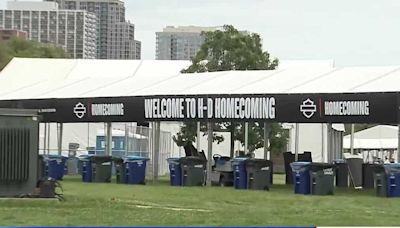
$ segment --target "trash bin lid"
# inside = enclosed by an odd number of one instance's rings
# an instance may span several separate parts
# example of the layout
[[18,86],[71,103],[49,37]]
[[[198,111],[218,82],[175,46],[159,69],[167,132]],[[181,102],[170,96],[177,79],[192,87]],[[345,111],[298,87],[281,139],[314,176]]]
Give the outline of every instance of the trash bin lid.
[[264,166],[262,167],[268,166],[272,166],[272,161],[264,159],[260,159],[253,158],[245,160],[246,166]]
[[89,160],[90,157],[94,155],[87,154],[89,155],[82,155],[78,156],[78,159],[81,160]]
[[238,161],[238,162],[247,160],[250,158],[248,157],[237,157],[233,158],[233,161]]
[[385,169],[389,169],[387,168],[394,169],[399,169],[400,171],[400,163],[386,163],[383,165]]
[[181,164],[203,164],[205,165],[207,161],[200,157],[194,156],[189,156],[187,157],[181,157],[179,160]]
[[116,163],[122,163],[123,162],[123,158],[119,157],[112,157],[112,160]]
[[337,160],[333,160],[334,165],[335,164],[340,164],[345,163],[347,162],[343,159],[335,159]]
[[61,160],[65,161],[69,158],[67,157],[65,157],[61,155],[47,155],[43,157],[47,160]]
[[181,157],[173,157],[171,158],[167,158],[167,162],[170,163],[178,163],[180,161]]
[[291,168],[295,171],[299,171],[305,169],[307,169],[308,170],[311,163],[312,162],[294,162],[290,163]]
[[51,159],[57,159],[68,158],[61,155],[56,155],[54,154],[50,155],[51,154],[45,156]]
[[145,161],[149,160],[149,158],[138,156],[125,156],[127,157],[123,157],[125,163],[126,162],[141,161]]
[[310,170],[313,171],[317,171],[326,169],[331,168],[335,168],[335,165],[334,164],[326,163],[318,163],[314,162],[310,164]]
[[109,162],[112,161],[112,157],[111,156],[101,155],[92,155],[94,156],[90,156],[89,158],[92,162],[99,163]]

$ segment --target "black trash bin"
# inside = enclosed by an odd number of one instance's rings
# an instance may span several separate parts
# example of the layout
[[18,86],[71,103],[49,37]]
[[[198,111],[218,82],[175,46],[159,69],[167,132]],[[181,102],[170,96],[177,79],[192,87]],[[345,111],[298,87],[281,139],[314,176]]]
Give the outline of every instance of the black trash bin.
[[263,159],[258,159],[250,158],[252,159],[248,159],[245,161],[247,176],[247,188],[249,189],[264,190],[269,190],[271,186],[272,180],[271,181],[272,168],[273,166],[271,161]]
[[374,166],[374,183],[376,191],[376,196],[383,197],[387,197],[387,178],[383,164],[379,165]]
[[310,190],[312,195],[333,195],[334,193],[335,164],[323,163],[311,163],[310,166]]
[[38,166],[37,173],[38,171],[37,176],[38,180],[40,180],[44,178],[45,176],[45,169],[46,165],[44,160],[44,156],[42,155],[38,155]]
[[363,188],[368,188],[373,189],[374,187],[374,169],[376,165],[375,164],[365,163],[362,166],[362,184]]
[[112,157],[110,156],[101,156],[95,155],[97,156],[92,156],[90,157],[92,168],[92,182],[97,182],[106,183],[111,182],[112,170]]
[[348,187],[349,185],[349,179],[348,164],[342,159],[338,159],[334,161],[334,163],[336,167],[336,186],[339,187]]
[[125,174],[126,167],[126,163],[125,163],[123,158],[119,157],[114,157],[112,158],[115,169],[116,183],[121,184],[123,184],[127,182],[126,179],[126,172]]
[[206,162],[207,161],[202,158],[195,156],[190,156],[186,157],[183,157],[179,159],[180,165],[181,163],[182,179],[182,185],[185,186],[203,186],[205,181],[205,174]]

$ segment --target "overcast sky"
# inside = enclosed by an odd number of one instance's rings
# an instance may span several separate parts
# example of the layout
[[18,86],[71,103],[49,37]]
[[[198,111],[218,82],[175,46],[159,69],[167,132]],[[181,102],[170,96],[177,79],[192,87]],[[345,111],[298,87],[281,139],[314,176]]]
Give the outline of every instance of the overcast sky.
[[[334,59],[337,66],[366,65],[400,65],[400,0],[264,0],[134,0],[125,0],[127,10],[126,17],[137,26],[135,32],[136,39],[142,41],[142,59],[155,59],[155,32],[160,31],[167,25],[187,25],[214,26],[226,24],[231,24],[239,29],[259,33],[263,39],[264,49],[269,51],[271,55],[283,59]],[[0,0],[0,8],[4,8],[6,0]]]

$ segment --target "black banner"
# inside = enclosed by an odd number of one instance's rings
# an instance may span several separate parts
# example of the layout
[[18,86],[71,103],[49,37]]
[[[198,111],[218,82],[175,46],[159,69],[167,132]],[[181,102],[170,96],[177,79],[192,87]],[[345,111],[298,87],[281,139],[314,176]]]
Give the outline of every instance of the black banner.
[[393,124],[398,122],[398,93],[349,93],[347,94],[283,94],[241,95],[165,96],[132,97],[53,99],[34,100],[0,101],[0,108],[13,108],[38,109],[43,116],[44,122],[137,122],[160,121],[204,120],[215,121],[261,121],[265,122],[330,123],[384,123]]

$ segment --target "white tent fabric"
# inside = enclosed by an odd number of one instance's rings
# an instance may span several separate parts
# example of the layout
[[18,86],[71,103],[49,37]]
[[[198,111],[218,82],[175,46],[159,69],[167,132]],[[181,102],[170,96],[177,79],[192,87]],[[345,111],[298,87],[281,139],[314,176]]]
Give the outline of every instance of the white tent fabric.
[[[398,126],[383,125],[379,125],[374,127],[370,128],[354,133],[354,149],[374,149],[378,150],[383,149],[397,149],[398,145]],[[344,145],[343,145],[345,149],[350,149],[350,135],[344,136]]]
[[227,94],[254,94],[273,93],[277,94],[290,93],[335,93],[358,92],[387,92],[400,91],[400,66],[366,67],[346,67],[342,68],[320,67],[283,67],[276,70],[264,71],[242,71],[212,72],[197,74],[182,74],[176,73],[189,65],[190,61],[124,60],[93,60],[71,59],[36,59],[14,58],[0,74],[0,100],[97,97],[132,96],[161,95]]

